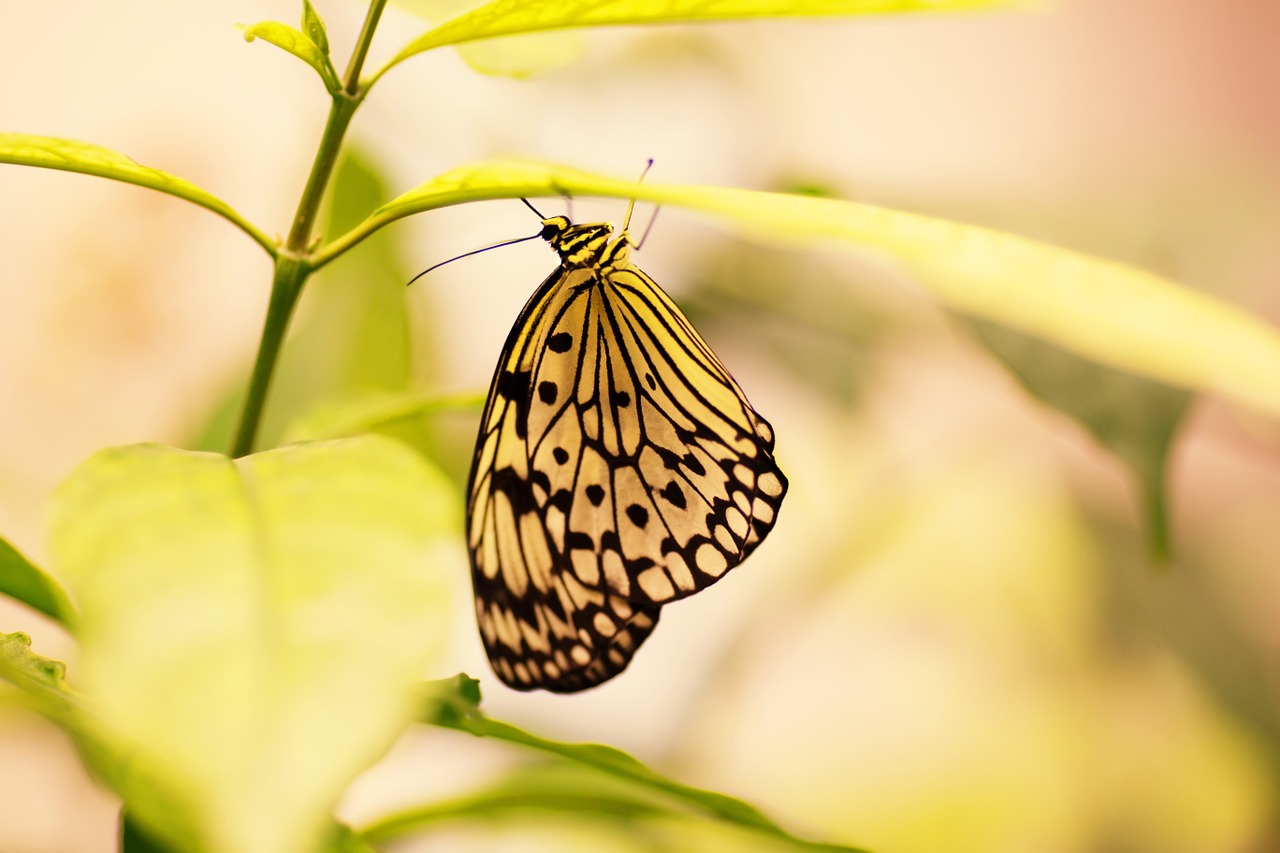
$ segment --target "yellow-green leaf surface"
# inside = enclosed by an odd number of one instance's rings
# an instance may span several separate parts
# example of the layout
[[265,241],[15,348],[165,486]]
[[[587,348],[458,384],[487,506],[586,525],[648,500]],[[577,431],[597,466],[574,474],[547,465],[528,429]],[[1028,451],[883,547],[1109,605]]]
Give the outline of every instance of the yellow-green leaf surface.
[[613,0],[495,0],[438,26],[412,42],[391,60],[379,75],[397,63],[417,54],[437,47],[514,34],[567,28],[787,17],[827,17],[932,12],[967,11],[1025,6],[1029,4],[1012,0]]
[[212,211],[237,226],[255,240],[271,255],[275,254],[275,242],[247,221],[226,203],[188,181],[162,171],[141,165],[121,153],[97,145],[59,138],[0,132],[0,163],[31,166],[93,175],[153,189],[184,199]]
[[[526,79],[564,65],[578,58],[586,47],[581,33],[560,31],[530,33],[466,43],[457,46],[458,53],[475,71],[490,75]],[[471,0],[391,0],[392,5],[431,22],[453,19],[478,5]]]
[[324,21],[308,0],[303,0],[302,30],[310,41],[325,55],[329,54],[330,46]]
[[139,761],[142,751],[139,745],[109,728],[86,703],[83,695],[73,690],[66,681],[66,667],[62,662],[41,656],[32,650],[30,637],[20,632],[0,634],[0,678],[18,688],[16,695],[30,709],[59,725],[75,743],[82,758],[99,780],[118,790],[147,791],[153,808],[166,814],[166,839],[182,842],[193,835],[183,804],[174,800],[161,781],[163,760]]
[[65,665],[61,662],[38,655],[31,648],[31,638],[23,632],[0,633],[0,678],[20,689],[26,701],[35,709],[60,722],[64,722],[74,717],[74,704],[65,681]]
[[[303,32],[279,22],[267,21],[245,27],[243,33],[245,40],[250,42],[257,38],[261,39],[280,48],[302,60],[316,70],[330,92],[335,92],[341,86],[327,56],[327,46],[323,49]],[[318,31],[323,34],[323,29]]]
[[[378,757],[413,713],[408,687],[433,663],[445,640],[449,577],[455,570],[456,496],[441,475],[405,446],[386,439],[372,437],[292,446],[239,459],[149,445],[106,450],[90,458],[58,489],[52,508],[51,554],[80,610],[80,658],[73,677],[99,718],[122,738],[144,747],[130,756],[137,765],[162,768],[163,791],[181,802],[193,828],[178,838],[180,849],[257,853],[315,850],[327,828],[329,810],[352,777]],[[133,816],[151,835],[175,841],[168,811],[151,786],[133,787],[126,776],[118,789]]]
[[1280,333],[1246,312],[1142,270],[996,231],[847,201],[725,188],[642,185],[546,164],[501,161],[453,170],[396,198],[321,252],[322,262],[389,222],[410,214],[474,200],[565,195],[634,198],[702,211],[737,224],[758,235],[777,238],[823,238],[874,250],[891,259],[947,306],[974,316],[1005,324],[1099,362],[1186,388],[1220,392],[1275,416],[1280,416]]
[[467,392],[452,394],[433,394],[416,391],[388,392],[372,390],[325,401],[317,405],[292,422],[284,434],[284,442],[338,438],[376,431],[396,422],[451,411],[473,412],[478,416],[485,403],[485,394],[481,392]]

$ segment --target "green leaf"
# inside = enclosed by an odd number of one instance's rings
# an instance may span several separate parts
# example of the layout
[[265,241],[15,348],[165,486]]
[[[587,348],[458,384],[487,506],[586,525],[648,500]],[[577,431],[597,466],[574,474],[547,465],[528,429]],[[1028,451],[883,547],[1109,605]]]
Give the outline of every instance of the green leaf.
[[175,853],[172,849],[164,845],[147,835],[137,824],[125,810],[121,810],[120,819],[120,840],[119,849],[120,853]]
[[[406,447],[385,438],[364,438],[292,446],[235,460],[152,445],[103,450],[78,467],[54,495],[51,526],[52,558],[80,606],[78,681],[95,713],[122,743],[139,745],[111,783],[145,832],[179,849],[246,852],[314,849],[328,830],[330,809],[353,776],[379,756],[414,712],[410,683],[437,658],[447,638],[448,589],[458,525],[455,493],[442,476]],[[175,803],[187,822],[173,825]]]
[[[131,818],[123,809],[121,813],[120,853],[177,853],[176,849],[164,845],[147,835]],[[342,824],[335,823],[330,827],[329,838],[323,845],[323,849],[329,853],[376,853],[360,836]]]
[[302,30],[310,41],[327,57],[330,52],[330,46],[324,21],[308,0],[303,0]]
[[273,257],[276,253],[276,242],[252,225],[226,203],[187,181],[164,172],[140,165],[124,155],[100,146],[64,139],[14,133],[0,132],[0,162],[88,174],[154,189],[186,200],[212,211],[235,225],[251,237]]
[[246,42],[251,42],[258,38],[276,46],[297,57],[317,71],[330,94],[336,92],[342,87],[328,57],[327,51],[319,46],[303,32],[280,22],[267,21],[243,27],[243,35]]
[[[458,54],[475,70],[484,74],[522,79],[526,79],[567,64],[580,57],[586,47],[581,33],[560,31],[522,34],[457,45]],[[472,0],[392,0],[393,5],[432,22],[454,18],[476,6]]]
[[364,828],[360,835],[373,844],[387,844],[419,832],[441,822],[470,819],[488,820],[514,813],[563,814],[579,824],[585,817],[633,820],[678,814],[677,810],[628,784],[612,780],[594,771],[565,763],[541,763],[510,772],[496,783],[477,792],[403,810],[382,818]]
[[31,638],[23,632],[0,633],[0,677],[22,690],[23,697],[33,708],[56,722],[64,723],[74,715],[73,703],[65,679],[65,663],[36,655],[31,648]]
[[485,402],[485,394],[481,392],[469,392],[453,394],[436,394],[413,391],[393,392],[370,391],[365,393],[323,402],[292,422],[282,438],[285,443],[307,440],[337,438],[362,434],[379,430],[397,422],[448,411],[481,412]]
[[1106,367],[1081,358],[1055,346],[992,323],[971,321],[971,328],[1032,396],[1075,419],[1103,447],[1128,467],[1137,484],[1150,557],[1157,563],[1166,563],[1171,555],[1166,502],[1166,465],[1177,430],[1191,397],[1187,392]]
[[0,592],[37,610],[65,625],[74,620],[74,611],[58,583],[39,569],[4,539],[0,537]]
[[659,793],[704,814],[749,830],[789,841],[806,848],[859,853],[855,848],[810,842],[790,834],[747,803],[725,795],[684,785],[658,774],[628,754],[612,747],[597,744],[565,743],[541,738],[511,725],[487,718],[477,710],[479,699],[477,682],[465,676],[458,676],[456,680],[431,682],[423,706],[422,721],[432,725],[464,731],[476,736],[506,741],[557,756]]
[[496,0],[438,26],[412,42],[391,60],[376,76],[380,76],[396,64],[412,56],[434,48],[513,34],[582,27],[736,20],[754,18],[855,16],[924,12],[965,11],[1024,7],[1030,4],[1013,0],[621,0],[603,3],[598,0]]
[[143,759],[145,748],[109,727],[86,703],[85,697],[71,690],[64,678],[65,664],[33,653],[30,637],[22,633],[0,634],[0,677],[18,687],[21,699],[33,710],[60,726],[72,739],[92,773],[116,790],[146,791],[155,808],[166,813],[165,839],[170,841],[182,838],[188,819],[181,804],[173,800],[155,773],[163,762],[152,754],[150,763]]
[[320,264],[342,252],[382,226],[410,214],[474,200],[564,195],[632,198],[685,207],[719,216],[759,235],[775,238],[831,239],[879,251],[909,273],[944,304],[966,314],[1004,324],[1101,363],[1184,388],[1220,392],[1275,416],[1280,416],[1280,337],[1274,328],[1247,313],[1145,271],[995,231],[847,201],[722,188],[640,185],[546,164],[501,161],[453,170],[383,205],[364,222],[320,251]]

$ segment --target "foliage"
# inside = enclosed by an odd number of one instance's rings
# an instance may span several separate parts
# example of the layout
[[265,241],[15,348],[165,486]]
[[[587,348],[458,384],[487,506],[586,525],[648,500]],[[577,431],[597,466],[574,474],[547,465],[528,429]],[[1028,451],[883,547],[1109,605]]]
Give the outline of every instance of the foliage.
[[[478,684],[464,676],[417,691],[409,685],[439,663],[451,576],[459,577],[459,497],[445,474],[401,442],[369,434],[407,417],[476,407],[475,396],[404,390],[408,349],[394,261],[376,242],[384,226],[415,213],[482,200],[567,195],[643,199],[706,213],[767,239],[829,242],[889,260],[944,305],[980,322],[983,337],[1032,393],[1076,417],[1141,478],[1156,553],[1166,548],[1163,467],[1188,392],[1219,392],[1268,414],[1280,414],[1280,336],[1253,317],[1143,271],[985,229],[834,199],[720,188],[641,185],[545,163],[497,161],[450,170],[385,203],[372,176],[341,156],[345,130],[371,88],[397,64],[437,47],[542,30],[748,18],[960,11],[1014,5],[996,0],[850,0],[843,2],[492,2],[426,31],[370,76],[363,76],[364,59],[386,0],[374,0],[345,74],[334,66],[323,21],[307,1],[299,28],[273,21],[246,26],[243,35],[279,47],[316,71],[333,106],[289,236],[277,241],[210,192],[101,146],[40,136],[0,132],[0,162],[94,175],[166,193],[219,214],[261,246],[274,262],[271,297],[257,360],[228,456],[147,445],[103,450],[83,463],[54,496],[48,574],[0,539],[0,592],[69,627],[80,649],[70,687],[61,664],[34,654],[24,633],[0,634],[0,672],[28,705],[66,729],[89,766],[125,803],[124,848],[241,851],[369,849],[458,817],[521,809],[593,811],[639,822],[672,816],[724,824],[788,847],[852,850],[803,840],[740,800],[674,782],[613,747],[551,741],[480,714]],[[555,759],[478,793],[408,809],[353,831],[330,817],[340,793],[414,721],[536,750]],[[295,367],[279,356],[284,333],[310,277],[358,248],[379,254],[380,281],[316,327],[358,318],[345,332],[382,344],[378,364],[351,366],[362,381],[318,391],[305,402],[272,401],[283,414],[262,430],[272,375],[312,364],[303,339]],[[1083,383],[1114,382],[1115,396],[1133,406],[1082,411],[1058,383],[1041,382],[1049,344]],[[341,197],[324,240],[314,239],[323,198]],[[358,384],[380,389],[357,399],[345,394]]]

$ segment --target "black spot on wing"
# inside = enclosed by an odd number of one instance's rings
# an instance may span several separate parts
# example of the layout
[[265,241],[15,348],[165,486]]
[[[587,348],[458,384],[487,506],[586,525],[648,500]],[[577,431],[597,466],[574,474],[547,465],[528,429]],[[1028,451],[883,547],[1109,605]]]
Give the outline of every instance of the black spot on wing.
[[649,513],[646,508],[638,504],[633,503],[626,508],[625,512],[629,520],[636,526],[643,529],[648,524],[649,518]]
[[659,495],[678,509],[685,509],[687,505],[687,501],[683,491],[675,480],[671,480],[666,487],[659,492]]

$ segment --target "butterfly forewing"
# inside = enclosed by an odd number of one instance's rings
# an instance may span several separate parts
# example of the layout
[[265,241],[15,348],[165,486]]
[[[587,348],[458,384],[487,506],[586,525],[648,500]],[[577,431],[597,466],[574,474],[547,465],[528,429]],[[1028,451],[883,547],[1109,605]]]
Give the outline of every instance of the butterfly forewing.
[[661,605],[706,588],[747,557],[772,527],[787,484],[772,458],[773,434],[712,351],[656,283],[626,259],[626,235],[608,243],[609,225],[570,226],[562,217],[544,221],[544,233],[563,261],[525,306],[503,348],[482,421],[469,487],[469,543],[481,636],[496,673],[513,688],[571,692],[597,684],[620,672],[656,624]]

